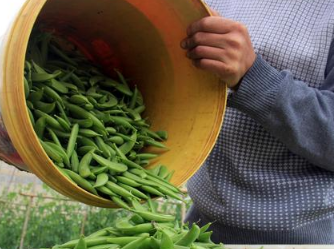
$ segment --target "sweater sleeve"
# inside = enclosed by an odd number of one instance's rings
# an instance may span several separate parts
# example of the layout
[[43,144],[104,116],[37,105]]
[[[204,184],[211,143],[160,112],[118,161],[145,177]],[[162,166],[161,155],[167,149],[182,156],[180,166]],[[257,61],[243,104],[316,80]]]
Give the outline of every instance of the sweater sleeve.
[[329,54],[325,76],[325,80],[321,89],[317,89],[310,87],[305,83],[294,79],[290,71],[278,71],[270,65],[258,55],[253,65],[244,77],[237,91],[232,93],[227,104],[249,115],[285,145],[294,153],[306,159],[313,164],[328,170],[334,171],[334,46],[332,44]]

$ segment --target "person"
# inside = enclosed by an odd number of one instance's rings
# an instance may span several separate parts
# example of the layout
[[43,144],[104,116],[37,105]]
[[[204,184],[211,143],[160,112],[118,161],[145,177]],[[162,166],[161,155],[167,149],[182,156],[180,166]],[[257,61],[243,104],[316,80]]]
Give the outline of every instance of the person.
[[211,153],[206,161],[187,184],[189,194],[193,201],[193,205],[187,215],[186,222],[197,222],[202,225],[212,221],[213,241],[228,244],[334,244],[334,65],[334,0],[309,1],[269,0],[208,0],[207,4],[213,9],[219,12],[221,16],[206,17],[191,24],[181,45],[188,57],[196,67],[216,74],[229,88],[227,107],[221,132]]

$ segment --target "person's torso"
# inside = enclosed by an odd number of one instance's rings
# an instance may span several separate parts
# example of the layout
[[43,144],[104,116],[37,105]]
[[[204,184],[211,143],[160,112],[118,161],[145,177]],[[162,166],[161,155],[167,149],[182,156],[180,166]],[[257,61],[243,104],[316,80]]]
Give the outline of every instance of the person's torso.
[[[188,183],[189,192],[197,207],[208,216],[227,225],[251,229],[276,230],[289,230],[310,222],[330,216],[334,213],[334,173],[319,168],[289,151],[285,146],[272,136],[259,124],[245,114],[233,108],[227,108],[222,129],[217,143],[205,164],[193,178]],[[323,82],[329,48],[334,35],[334,1],[274,1],[264,0],[260,1],[252,0],[207,0],[208,5],[219,12],[223,16],[244,23],[248,28],[255,51],[274,67],[279,70],[289,69],[296,79],[303,81],[311,87],[319,88]]]

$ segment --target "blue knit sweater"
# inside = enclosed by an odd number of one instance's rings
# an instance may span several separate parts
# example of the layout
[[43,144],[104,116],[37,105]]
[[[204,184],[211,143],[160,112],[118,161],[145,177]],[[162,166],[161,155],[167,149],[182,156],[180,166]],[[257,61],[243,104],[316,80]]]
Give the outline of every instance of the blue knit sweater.
[[201,222],[216,221],[213,227],[214,233],[214,240],[229,243],[321,244],[334,243],[334,57],[334,1],[244,0],[208,0],[208,4],[226,17],[242,22],[247,25],[255,49],[258,56],[254,64],[244,77],[238,90],[230,93],[223,127],[216,145],[206,162],[188,183],[188,190],[195,204],[186,218],[191,222],[201,220]]

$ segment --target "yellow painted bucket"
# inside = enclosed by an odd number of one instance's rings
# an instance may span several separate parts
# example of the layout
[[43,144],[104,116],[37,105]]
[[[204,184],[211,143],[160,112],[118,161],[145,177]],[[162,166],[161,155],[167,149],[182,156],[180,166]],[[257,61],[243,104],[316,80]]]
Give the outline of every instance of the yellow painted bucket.
[[127,77],[131,78],[142,92],[147,106],[146,116],[150,119],[154,129],[161,129],[169,131],[167,146],[171,149],[154,162],[161,163],[176,171],[172,181],[177,186],[181,185],[195,173],[207,157],[213,146],[219,133],[225,110],[227,93],[226,86],[221,83],[216,76],[194,68],[178,44],[186,35],[186,28],[194,21],[209,15],[209,11],[201,1],[196,0],[29,0],[24,3],[19,13],[10,25],[2,44],[1,53],[1,78],[0,155],[1,159],[19,168],[32,172],[47,184],[64,195],[90,205],[105,207],[114,207],[112,202],[89,193],[73,184],[59,172],[45,153],[39,143],[29,119],[24,96],[23,74],[26,49],[33,25],[40,24],[59,33],[78,45],[84,52],[107,70],[118,66]]

